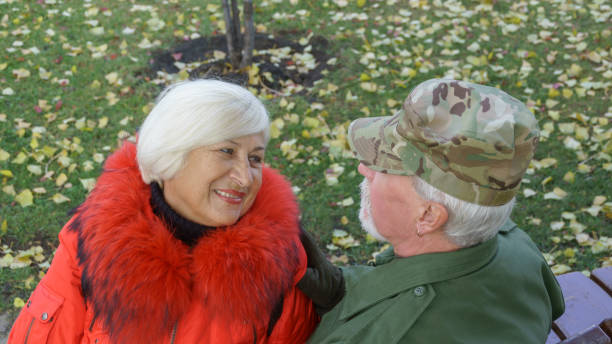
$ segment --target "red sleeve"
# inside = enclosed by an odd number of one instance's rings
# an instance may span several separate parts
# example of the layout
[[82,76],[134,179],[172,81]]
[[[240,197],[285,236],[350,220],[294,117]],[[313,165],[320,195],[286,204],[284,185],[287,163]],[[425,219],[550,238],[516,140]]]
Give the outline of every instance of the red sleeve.
[[66,225],[59,235],[60,244],[56,251],[51,265],[48,271],[29,298],[12,327],[8,340],[8,344],[15,343],[79,343],[83,335],[85,313],[86,309],[84,300],[81,293],[81,273],[76,260],[77,233],[68,230]]
[[297,287],[293,287],[285,297],[282,314],[274,328],[273,332],[268,339],[267,343],[273,344],[296,343],[305,343],[315,329],[320,320],[310,299],[305,296]]

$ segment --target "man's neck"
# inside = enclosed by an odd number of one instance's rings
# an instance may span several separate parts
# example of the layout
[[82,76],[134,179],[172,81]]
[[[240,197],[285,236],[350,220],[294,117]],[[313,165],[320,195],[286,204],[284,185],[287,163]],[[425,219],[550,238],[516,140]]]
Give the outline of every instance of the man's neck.
[[[447,239],[445,236],[443,237],[431,235],[425,235],[427,236],[413,238],[410,240],[405,240],[401,242],[390,242],[394,249],[394,252],[397,257],[409,257],[424,254],[456,251],[461,248],[461,247]],[[417,242],[413,241],[417,239]]]

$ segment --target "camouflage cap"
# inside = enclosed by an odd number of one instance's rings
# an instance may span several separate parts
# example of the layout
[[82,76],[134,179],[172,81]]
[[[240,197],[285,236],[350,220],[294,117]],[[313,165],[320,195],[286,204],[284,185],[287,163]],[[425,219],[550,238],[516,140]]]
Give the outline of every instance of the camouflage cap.
[[503,205],[512,199],[518,190],[521,179],[533,156],[538,142],[539,132],[536,119],[522,102],[496,88],[460,81],[444,79],[431,79],[416,86],[404,102],[403,109],[393,116],[365,118],[354,120],[349,129],[349,142],[358,159],[365,165],[379,172],[401,175],[415,175],[447,194],[468,202],[486,206]]

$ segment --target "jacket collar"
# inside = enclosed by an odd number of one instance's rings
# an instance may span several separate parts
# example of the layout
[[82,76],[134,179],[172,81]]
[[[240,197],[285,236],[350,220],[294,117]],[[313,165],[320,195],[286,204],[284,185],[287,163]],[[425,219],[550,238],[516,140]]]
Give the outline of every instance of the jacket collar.
[[[487,241],[475,246],[451,252],[425,254],[404,258],[393,257],[393,248],[391,247],[377,258],[377,267],[373,268],[351,285],[347,285],[345,299],[351,301],[345,303],[340,315],[340,319],[346,319],[354,315],[376,303],[405,291],[419,286],[456,278],[466,275],[481,268],[494,258],[498,248],[497,235]],[[517,226],[509,220],[499,231],[506,232]]]

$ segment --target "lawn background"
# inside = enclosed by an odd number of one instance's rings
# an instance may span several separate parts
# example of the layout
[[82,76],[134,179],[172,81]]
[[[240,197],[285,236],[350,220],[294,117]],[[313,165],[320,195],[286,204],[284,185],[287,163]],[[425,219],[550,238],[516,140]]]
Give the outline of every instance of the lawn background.
[[[268,164],[279,169],[292,181],[301,204],[303,227],[314,234],[336,264],[366,263],[382,246],[363,235],[357,217],[359,175],[346,143],[346,128],[357,117],[390,115],[396,112],[411,89],[421,81],[444,76],[497,86],[526,103],[535,114],[542,130],[542,142],[524,179],[512,217],[534,240],[556,273],[589,270],[612,263],[610,252],[612,229],[611,157],[612,83],[612,9],[607,1],[481,1],[269,0],[256,2],[255,20],[258,32],[288,38],[302,45],[307,52],[286,56],[297,68],[312,69],[316,64],[306,50],[320,37],[326,38],[330,66],[322,79],[311,87],[287,84],[278,89],[258,91],[271,115],[273,136],[265,156]],[[148,70],[156,53],[167,50],[188,39],[224,33],[220,1],[22,1],[0,0],[0,311],[18,311],[48,267],[57,243],[57,233],[68,219],[67,212],[82,202],[98,177],[104,160],[125,139],[131,139],[164,84],[186,77],[185,71],[172,75],[154,75]],[[283,51],[272,51],[281,59]],[[254,73],[250,81],[259,84]]]

